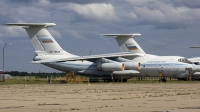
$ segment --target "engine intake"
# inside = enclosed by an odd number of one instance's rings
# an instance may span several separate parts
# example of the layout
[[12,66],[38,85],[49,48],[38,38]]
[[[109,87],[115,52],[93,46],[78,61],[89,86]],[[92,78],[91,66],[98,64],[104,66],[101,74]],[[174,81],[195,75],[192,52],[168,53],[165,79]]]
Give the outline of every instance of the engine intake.
[[100,63],[102,64],[98,64],[97,68],[98,70],[107,71],[123,71],[125,67],[123,63]]

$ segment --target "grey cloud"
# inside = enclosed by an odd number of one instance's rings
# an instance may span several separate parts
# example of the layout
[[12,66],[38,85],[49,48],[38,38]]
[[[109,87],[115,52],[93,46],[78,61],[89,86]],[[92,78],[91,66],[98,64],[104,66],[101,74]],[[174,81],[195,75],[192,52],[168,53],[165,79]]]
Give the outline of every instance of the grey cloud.
[[21,4],[26,4],[31,3],[37,0],[0,0],[2,1],[6,1],[4,2],[11,4],[9,3],[14,4],[14,3]]
[[1,19],[0,24],[3,25],[5,23],[10,22],[15,20],[15,18],[14,18],[17,13],[12,7],[13,6],[11,6],[4,1],[1,1],[0,6],[0,17]]
[[184,6],[180,6],[174,7],[176,6],[170,5],[173,3],[167,3],[163,1],[157,0],[148,0],[144,1],[138,0],[127,0],[131,5],[126,4],[127,8],[128,6],[129,11],[119,11],[118,9],[114,10],[117,12],[121,12],[122,15],[116,14],[120,16],[120,18],[124,17],[122,21],[127,20],[124,22],[128,22],[133,25],[149,25],[153,27],[153,28],[162,29],[168,29],[187,28],[200,25],[200,23],[197,21],[200,17],[199,15],[200,9],[195,9]]
[[[95,1],[93,0],[68,0],[64,1],[60,0],[40,1],[31,0],[27,1],[15,0],[2,0],[0,4],[0,12],[1,24],[9,22],[29,22],[33,23],[52,22],[57,24],[54,28],[49,28],[50,32],[55,38],[62,48],[71,53],[78,55],[88,55],[90,50],[95,50],[94,54],[121,52],[116,42],[113,38],[104,37],[100,37],[100,34],[105,33],[142,33],[141,37],[136,38],[136,40],[143,49],[148,53],[160,55],[174,55],[178,54],[184,56],[200,56],[197,51],[193,52],[189,47],[191,45],[198,45],[199,37],[199,29],[200,8],[194,4],[199,4],[199,1],[194,1],[190,4],[185,1],[155,0],[133,0],[135,1],[127,0],[128,1],[100,0]],[[26,69],[28,72],[42,70],[49,71],[56,71],[43,66],[30,64],[34,53],[33,47],[24,29],[17,27],[10,27],[0,26],[0,47],[2,48],[5,43],[14,43],[7,50],[7,57],[8,61],[7,70],[22,70]],[[90,8],[87,8],[87,13],[79,12],[73,8],[65,7],[71,4],[77,5],[82,8],[89,4],[93,4],[93,7],[97,8],[98,4],[110,4],[110,8],[112,6],[114,15],[108,19],[106,19],[104,14],[99,15],[95,15],[95,12],[90,12]],[[21,67],[17,67],[17,65],[11,62],[18,63],[25,66],[25,68]],[[11,55],[15,53],[15,57]]]
[[72,3],[83,4],[96,3],[103,3],[107,2],[108,3],[114,0],[49,0],[53,3]]
[[43,2],[44,1],[44,2],[48,1],[52,3],[75,3],[82,4],[95,3],[99,3],[112,2],[113,0],[3,0],[7,2],[7,3],[11,3],[24,4],[30,4],[41,1]]
[[182,6],[190,8],[200,8],[200,1],[198,0],[164,0],[165,2],[173,5],[176,7],[181,7]]

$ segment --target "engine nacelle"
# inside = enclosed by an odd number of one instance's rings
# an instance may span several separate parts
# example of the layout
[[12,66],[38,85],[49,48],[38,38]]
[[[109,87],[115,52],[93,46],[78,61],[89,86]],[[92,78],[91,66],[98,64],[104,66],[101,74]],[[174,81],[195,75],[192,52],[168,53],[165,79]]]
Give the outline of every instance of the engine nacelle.
[[139,70],[140,68],[140,63],[136,62],[124,62],[125,68],[125,70]]
[[123,63],[101,63],[103,64],[98,64],[97,68],[98,70],[107,71],[123,71],[124,69],[125,68]]

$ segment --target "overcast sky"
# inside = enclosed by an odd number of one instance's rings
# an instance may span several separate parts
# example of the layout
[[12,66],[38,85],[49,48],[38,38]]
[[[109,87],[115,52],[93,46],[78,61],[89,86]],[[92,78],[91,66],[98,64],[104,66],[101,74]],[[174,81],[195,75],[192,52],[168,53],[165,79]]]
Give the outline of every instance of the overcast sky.
[[121,52],[115,40],[109,37],[101,37],[100,34],[117,33],[117,34],[136,33],[141,33],[141,36],[136,38],[135,39],[145,52],[151,54],[173,56],[171,55],[190,57],[200,56],[200,49],[192,49],[188,47],[195,45],[200,46],[200,0],[0,0],[0,46],[1,50],[0,61],[0,69],[2,69],[2,50],[5,43],[13,43],[5,49],[5,71],[49,72],[57,72],[57,71],[39,64],[30,64],[34,55],[34,49],[24,29],[17,27],[9,27],[2,25],[6,23],[56,23],[56,26],[49,28],[50,32],[63,49],[70,53],[83,56],[88,55],[90,50],[96,50],[91,54],[99,54]]

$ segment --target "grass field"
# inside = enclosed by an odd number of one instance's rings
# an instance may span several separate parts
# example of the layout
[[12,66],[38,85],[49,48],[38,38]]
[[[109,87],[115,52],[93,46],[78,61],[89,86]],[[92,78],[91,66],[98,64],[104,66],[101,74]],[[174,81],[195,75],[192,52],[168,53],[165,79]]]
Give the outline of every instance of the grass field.
[[[46,84],[51,83],[47,80],[49,79],[43,78],[35,78],[30,80],[28,79],[22,78],[20,79],[11,79],[5,80],[5,82],[0,81],[0,85],[13,84]],[[200,83],[200,81],[180,81],[176,79],[168,80],[166,81],[168,82],[159,82],[158,79],[147,79],[139,80],[135,78],[131,79],[129,79],[128,82],[124,82],[127,83]],[[78,82],[67,82],[70,83],[92,83],[87,81],[89,80],[85,79],[81,79],[83,80],[79,80]],[[53,84],[61,84],[61,79],[54,79],[50,82]],[[109,83],[107,82],[99,81],[101,82],[97,82],[100,83]],[[108,82],[111,83],[123,83],[121,82]]]

